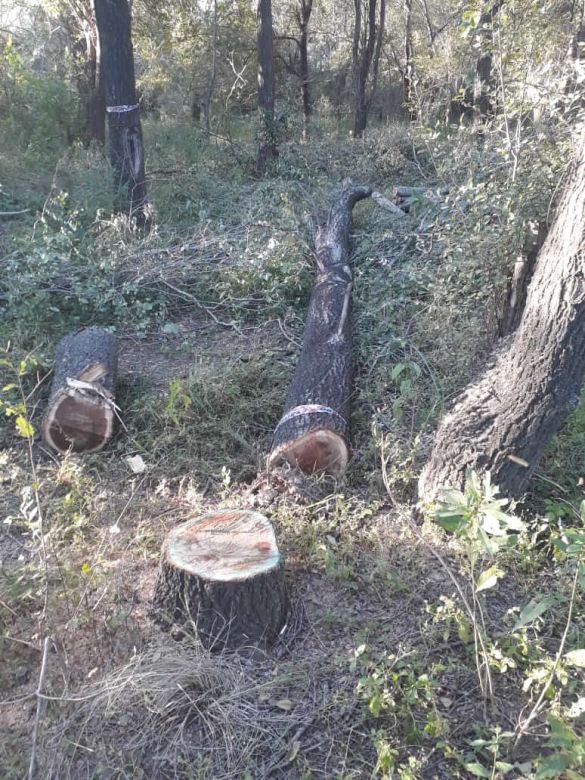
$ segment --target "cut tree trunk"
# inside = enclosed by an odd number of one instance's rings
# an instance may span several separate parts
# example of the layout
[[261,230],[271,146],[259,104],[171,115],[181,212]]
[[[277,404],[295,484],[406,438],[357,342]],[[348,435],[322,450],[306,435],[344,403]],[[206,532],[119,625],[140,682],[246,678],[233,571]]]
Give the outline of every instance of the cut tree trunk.
[[89,328],[62,338],[57,345],[53,382],[47,411],[42,427],[43,435],[47,443],[59,452],[94,452],[102,449],[111,437],[114,429],[116,410],[114,399],[117,357],[115,336],[101,328]]
[[362,186],[347,186],[331,210],[326,229],[317,233],[316,248],[318,275],[311,295],[301,353],[282,417],[275,431],[272,448],[268,461],[269,469],[287,462],[307,473],[341,474],[346,469],[349,454],[348,441],[349,426],[348,421],[351,378],[351,330],[350,319],[353,278],[349,258],[349,236],[352,209],[355,203],[371,194],[370,188]]
[[154,616],[167,628],[174,624],[194,628],[204,646],[213,650],[234,649],[250,645],[267,645],[274,641],[285,624],[288,608],[283,559],[278,549],[272,526],[264,516],[252,511],[221,510],[186,522],[171,531],[164,544],[154,598]]
[[423,500],[432,499],[442,485],[461,486],[467,467],[491,472],[493,482],[507,495],[517,496],[522,494],[548,443],[577,405],[585,371],[585,136],[582,126],[578,132],[576,159],[556,211],[555,219],[539,254],[520,322],[513,334],[505,339],[484,374],[464,391],[440,425],[430,458],[419,479],[419,494]]

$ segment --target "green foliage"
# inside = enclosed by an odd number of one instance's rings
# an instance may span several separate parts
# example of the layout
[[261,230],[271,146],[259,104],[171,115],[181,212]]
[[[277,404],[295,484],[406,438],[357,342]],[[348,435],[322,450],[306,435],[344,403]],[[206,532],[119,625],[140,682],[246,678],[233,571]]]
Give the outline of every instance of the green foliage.
[[0,52],[0,76],[3,82],[3,92],[0,98],[0,108],[3,118],[1,125],[3,138],[11,144],[17,145],[24,151],[30,164],[40,159],[55,159],[65,145],[73,140],[81,130],[78,119],[78,97],[70,83],[56,74],[46,73],[40,75],[34,72],[30,65],[20,56],[11,39],[7,40]]

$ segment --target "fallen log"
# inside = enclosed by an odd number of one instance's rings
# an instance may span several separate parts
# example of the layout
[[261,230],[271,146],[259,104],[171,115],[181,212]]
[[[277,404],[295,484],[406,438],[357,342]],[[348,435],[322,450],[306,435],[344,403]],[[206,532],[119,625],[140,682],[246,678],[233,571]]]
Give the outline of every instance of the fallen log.
[[349,260],[349,234],[352,210],[355,203],[371,194],[370,187],[349,185],[345,187],[331,210],[326,228],[318,231],[315,242],[318,273],[310,299],[301,353],[282,417],[275,430],[272,447],[268,460],[269,470],[286,462],[308,473],[326,473],[339,476],[346,468],[349,456],[348,439],[349,426],[348,422],[351,374],[351,335],[350,318],[353,278]]
[[268,645],[275,640],[285,623],[288,609],[283,560],[278,548],[272,526],[264,516],[249,510],[221,510],[188,521],[172,530],[165,541],[153,601],[155,618],[166,627],[177,625],[194,628],[203,645],[212,650],[234,649],[249,645]]
[[47,412],[42,425],[43,437],[48,444],[59,452],[95,452],[104,447],[113,434],[116,412],[114,397],[117,357],[115,337],[104,329],[93,327],[63,337],[57,345],[53,380]]

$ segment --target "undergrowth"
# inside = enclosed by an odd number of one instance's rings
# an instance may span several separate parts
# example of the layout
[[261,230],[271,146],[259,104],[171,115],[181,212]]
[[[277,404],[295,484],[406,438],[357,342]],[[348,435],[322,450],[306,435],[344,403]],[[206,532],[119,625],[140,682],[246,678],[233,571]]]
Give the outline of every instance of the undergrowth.
[[[145,236],[111,213],[107,162],[98,148],[64,147],[31,174],[29,151],[0,157],[1,208],[30,209],[3,223],[0,333],[4,448],[0,463],[2,523],[0,589],[2,680],[11,714],[0,748],[4,777],[22,777],[30,745],[28,708],[36,699],[40,636],[51,637],[40,748],[47,777],[264,777],[578,777],[583,763],[582,631],[583,543],[582,487],[583,409],[578,409],[543,461],[536,487],[523,506],[502,508],[492,485],[473,476],[464,492],[445,494],[438,521],[418,526],[411,519],[416,479],[438,420],[450,399],[483,364],[492,345],[509,272],[533,224],[547,219],[566,150],[532,129],[514,162],[500,134],[487,135],[480,147],[465,127],[450,134],[395,125],[371,131],[364,142],[353,143],[323,131],[311,144],[284,143],[272,177],[261,183],[250,178],[251,138],[207,140],[191,126],[151,121],[144,128],[155,227]],[[338,485],[316,484],[303,496],[267,500],[250,482],[260,473],[294,368],[313,276],[314,227],[325,221],[333,192],[348,175],[388,194],[396,183],[429,186],[402,220],[366,201],[355,208],[353,233],[355,378],[352,402],[352,457],[347,476]],[[194,512],[253,503],[270,514],[286,558],[295,618],[272,654],[262,659],[217,658],[159,636],[149,621],[148,608],[162,539],[169,528]],[[124,424],[106,451],[81,459],[52,457],[38,439],[55,342],[63,333],[91,323],[113,328],[120,341],[119,403]],[[23,177],[6,176],[22,163]]]

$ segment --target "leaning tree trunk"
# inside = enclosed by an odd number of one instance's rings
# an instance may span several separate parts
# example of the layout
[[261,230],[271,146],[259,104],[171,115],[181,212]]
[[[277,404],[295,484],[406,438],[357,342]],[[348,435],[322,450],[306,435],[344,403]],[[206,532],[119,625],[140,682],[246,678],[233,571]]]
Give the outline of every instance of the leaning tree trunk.
[[268,467],[272,468],[287,462],[307,473],[323,472],[338,475],[346,469],[349,453],[348,443],[351,370],[351,335],[350,318],[353,278],[349,258],[349,233],[354,203],[372,194],[369,187],[350,186],[344,189],[331,211],[326,229],[318,233],[316,240],[318,275],[310,300],[302,349],[282,417],[275,431]]
[[264,516],[249,510],[220,510],[186,522],[171,531],[164,544],[154,598],[154,616],[166,628],[176,625],[194,628],[204,646],[215,650],[240,648],[247,645],[270,644],[277,638],[286,621],[288,602],[284,577],[284,567],[271,524]]
[[47,412],[42,427],[43,436],[49,445],[61,452],[94,452],[100,450],[111,438],[114,428],[116,410],[114,399],[117,358],[115,337],[107,331],[99,328],[89,328],[63,337],[57,345],[53,381]]
[[361,23],[361,0],[354,0],[355,12],[355,22],[353,44],[353,56],[355,99],[353,138],[361,138],[367,126],[368,104],[366,89],[376,42],[376,0],[368,0],[368,16],[366,24],[365,42],[360,53]]
[[256,172],[259,177],[264,175],[268,162],[277,156],[277,150],[275,128],[275,95],[274,72],[272,15],[271,0],[258,0],[257,17],[258,90],[258,104],[261,125],[260,129],[259,148],[256,166]]
[[136,91],[131,33],[131,13],[127,0],[95,0],[95,10],[100,42],[102,71],[103,75],[108,123],[110,160],[114,171],[115,206],[117,210],[135,217],[139,223],[144,222],[144,207],[146,203],[146,192],[144,150],[139,108]]
[[538,258],[520,324],[495,355],[491,365],[480,378],[464,391],[440,425],[430,459],[420,477],[419,492],[422,499],[432,499],[441,485],[462,485],[467,467],[491,471],[493,481],[505,494],[516,496],[522,493],[547,444],[577,404],[585,370],[585,137],[583,128],[579,128],[575,163],[558,205],[555,218]]

